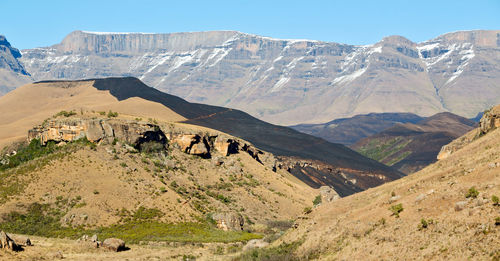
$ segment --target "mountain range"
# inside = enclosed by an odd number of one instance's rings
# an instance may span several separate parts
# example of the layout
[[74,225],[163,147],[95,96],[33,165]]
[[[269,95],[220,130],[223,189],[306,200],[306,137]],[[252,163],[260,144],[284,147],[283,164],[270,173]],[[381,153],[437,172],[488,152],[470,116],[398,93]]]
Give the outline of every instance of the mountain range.
[[[193,102],[197,102],[240,109],[258,118],[275,124],[288,125],[307,123],[320,123],[366,113],[406,112],[427,116],[446,111],[470,118],[500,101],[500,91],[498,80],[500,73],[500,31],[477,30],[448,33],[418,44],[400,36],[389,36],[372,45],[362,46],[310,40],[297,40],[277,39],[233,31],[223,31],[159,34],[143,33],[111,33],[76,31],[71,33],[60,43],[53,46],[22,50],[22,57],[14,55],[15,59],[34,80],[99,78],[113,76],[132,76],[140,79],[150,86]],[[10,89],[17,84],[11,84]]]

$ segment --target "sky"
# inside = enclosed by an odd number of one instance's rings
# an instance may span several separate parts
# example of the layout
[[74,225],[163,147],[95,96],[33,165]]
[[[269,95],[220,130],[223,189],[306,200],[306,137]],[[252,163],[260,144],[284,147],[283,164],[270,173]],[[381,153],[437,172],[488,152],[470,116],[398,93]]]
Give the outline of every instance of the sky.
[[376,1],[334,0],[326,1],[318,0],[300,1],[262,0],[201,1],[179,0],[175,1],[145,0],[138,1],[124,0],[46,0],[42,1],[0,0],[1,20],[0,31],[15,48],[22,49],[47,46],[59,43],[66,35],[75,30],[114,32],[150,32],[161,33],[224,30],[233,30],[277,38],[294,39],[310,39],[359,45],[372,44],[389,35],[401,35],[415,42],[426,41],[444,33],[462,30],[485,29],[500,29],[500,0],[472,0],[468,1],[428,0],[411,1],[407,0],[382,0]]

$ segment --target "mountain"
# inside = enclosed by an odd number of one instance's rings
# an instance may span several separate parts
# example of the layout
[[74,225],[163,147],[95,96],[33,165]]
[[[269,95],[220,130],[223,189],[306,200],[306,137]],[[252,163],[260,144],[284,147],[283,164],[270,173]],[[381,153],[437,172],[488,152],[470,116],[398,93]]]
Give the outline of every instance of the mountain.
[[346,145],[351,145],[364,138],[375,134],[393,126],[397,123],[416,123],[424,119],[417,115],[409,113],[369,113],[371,114],[359,115],[349,118],[336,119],[326,123],[318,124],[302,124],[291,126],[290,127],[298,131],[318,137],[334,143],[338,143]]
[[359,260],[461,260],[465,259],[486,260],[496,260],[500,258],[498,239],[500,224],[498,198],[500,194],[500,181],[498,177],[500,170],[500,133],[499,106],[496,113],[484,118],[479,129],[474,130],[475,137],[447,157],[414,174],[369,190],[329,203],[323,203],[309,214],[296,222],[295,227],[267,249],[250,251],[245,256],[266,257],[270,260],[349,260],[353,258]]
[[76,81],[49,81],[30,84],[17,89],[0,98],[0,111],[11,111],[0,116],[0,144],[21,139],[31,127],[62,110],[78,112],[82,110],[106,111],[111,110],[139,117],[181,122],[220,131],[247,141],[259,149],[251,152],[259,160],[259,150],[270,152],[277,157],[277,162],[271,164],[270,168],[278,168],[287,170],[312,187],[317,188],[324,185],[333,187],[338,194],[345,196],[402,177],[402,173],[357,153],[342,145],[328,142],[322,139],[298,132],[289,128],[270,124],[257,119],[241,111],[226,108],[188,102],[178,97],[164,93],[148,86],[137,79],[130,78],[113,78]]
[[189,101],[240,109],[258,118],[275,124],[290,125],[309,123],[320,123],[367,113],[404,112],[427,116],[446,111],[471,118],[500,101],[500,91],[498,77],[500,73],[500,31],[475,30],[449,33],[421,43],[416,43],[400,36],[390,36],[373,45],[361,46],[309,40],[291,40],[270,38],[233,31],[221,31],[165,34],[135,33],[103,33],[79,31],[72,32],[59,44],[48,47],[23,50],[22,63],[35,80],[99,78],[113,76],[133,76],[158,89],[181,97]]
[[393,167],[407,174],[415,172],[436,161],[438,154],[443,146],[473,129],[477,125],[473,121],[460,116],[445,112],[446,113],[439,113],[431,117],[426,118],[416,123],[397,124],[394,126],[376,134],[361,140],[350,147],[368,157],[375,159],[383,163]]
[[25,84],[31,81],[29,73],[25,69],[24,67],[19,61],[21,54],[18,49],[14,48],[7,40],[5,36],[0,35],[0,96],[15,88]]

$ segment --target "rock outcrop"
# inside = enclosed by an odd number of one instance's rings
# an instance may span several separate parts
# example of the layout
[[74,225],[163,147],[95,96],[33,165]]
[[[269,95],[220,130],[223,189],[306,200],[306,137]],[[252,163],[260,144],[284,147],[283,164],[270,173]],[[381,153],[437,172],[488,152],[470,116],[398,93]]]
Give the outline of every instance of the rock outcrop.
[[324,202],[332,202],[340,198],[340,197],[336,191],[332,188],[328,186],[321,186],[320,189],[320,195],[323,203]]
[[0,231],[0,248],[7,249],[12,251],[16,251],[20,248],[19,247],[13,239],[6,233],[4,231]]
[[446,158],[456,151],[464,147],[472,142],[479,137],[488,133],[495,129],[500,127],[500,105],[496,105],[498,106],[493,107],[485,112],[480,120],[478,128],[454,140],[448,144],[443,146],[436,158],[439,160]]
[[243,230],[244,221],[243,217],[239,214],[233,213],[217,213],[212,216],[212,217],[215,221],[218,228],[223,230],[226,231],[239,231]]
[[500,127],[500,105],[495,107],[494,107],[489,110],[485,111],[480,121],[479,126],[481,134],[485,134],[492,130],[497,128]]
[[106,238],[102,243],[102,247],[106,248],[113,251],[117,252],[126,250],[125,241],[122,240],[117,238]]
[[150,141],[155,141],[164,144],[168,143],[165,135],[157,125],[146,123],[140,123],[131,121],[110,119],[95,119],[73,118],[55,118],[47,121],[41,125],[29,130],[28,135],[28,140],[39,139],[43,146],[49,141],[62,142],[70,142],[85,138],[91,142],[97,143],[104,142],[111,142],[116,139],[132,144],[139,150],[143,143]]

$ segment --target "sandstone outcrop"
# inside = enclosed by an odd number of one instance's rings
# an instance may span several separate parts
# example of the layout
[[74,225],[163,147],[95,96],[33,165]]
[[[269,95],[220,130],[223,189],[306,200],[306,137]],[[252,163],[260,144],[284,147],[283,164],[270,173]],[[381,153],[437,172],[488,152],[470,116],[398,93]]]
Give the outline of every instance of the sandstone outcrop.
[[155,141],[164,144],[168,143],[164,134],[157,125],[145,123],[140,123],[131,121],[111,119],[94,119],[72,118],[66,118],[60,119],[56,118],[47,121],[43,124],[28,131],[28,140],[39,139],[42,145],[46,145],[48,141],[63,142],[68,142],[75,141],[79,139],[86,138],[91,142],[97,143],[104,142],[111,142],[116,139],[132,144],[139,150],[143,143],[150,141]]
[[244,221],[243,217],[239,214],[233,213],[217,213],[212,216],[212,217],[215,221],[218,228],[223,230],[226,231],[239,231],[243,230]]

